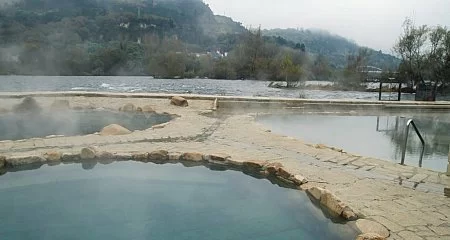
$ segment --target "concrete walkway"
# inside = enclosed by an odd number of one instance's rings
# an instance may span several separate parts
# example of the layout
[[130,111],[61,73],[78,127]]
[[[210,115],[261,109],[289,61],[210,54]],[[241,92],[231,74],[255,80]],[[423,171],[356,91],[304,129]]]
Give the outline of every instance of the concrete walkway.
[[[216,114],[211,110],[216,107],[213,99],[204,98],[190,101],[190,106],[186,108],[171,106],[165,97],[151,98],[138,97],[116,98],[76,96],[59,96],[55,95],[35,98],[46,109],[55,100],[68,100],[72,107],[117,109],[127,103],[132,103],[137,106],[151,105],[158,112],[165,112],[181,116],[163,127],[134,132],[128,135],[103,137],[95,134],[86,136],[64,137],[53,136],[48,138],[17,141],[0,141],[0,155],[12,157],[41,155],[51,150],[67,153],[79,152],[85,146],[96,146],[101,150],[118,153],[128,154],[166,150],[170,152],[201,152],[207,154],[219,154],[230,155],[234,161],[256,160],[281,163],[293,173],[305,176],[309,182],[301,187],[305,189],[316,186],[328,189],[352,207],[360,216],[380,223],[390,230],[390,239],[450,239],[450,199],[444,196],[444,188],[450,187],[450,179],[445,174],[409,166],[402,166],[386,161],[346,153],[342,150],[320,145],[312,145],[296,139],[272,133],[263,126],[255,122],[254,114],[261,113],[261,108],[248,108],[243,111],[232,111],[225,109],[223,114]],[[0,98],[1,106],[8,108],[18,103],[20,98]],[[437,105],[446,107],[449,103],[441,103]]]

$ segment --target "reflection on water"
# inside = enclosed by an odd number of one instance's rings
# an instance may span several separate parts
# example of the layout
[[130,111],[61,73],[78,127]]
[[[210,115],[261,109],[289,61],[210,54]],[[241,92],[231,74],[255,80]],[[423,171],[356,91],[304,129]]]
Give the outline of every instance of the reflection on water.
[[81,170],[80,166],[75,164],[50,167],[45,166],[33,171],[10,172],[0,178],[0,236],[4,239],[12,240],[21,239],[83,239],[87,240],[120,239],[150,239],[154,240],[179,239],[346,239],[354,239],[356,234],[348,225],[334,224],[324,216],[321,210],[314,206],[305,193],[297,190],[282,188],[272,184],[267,180],[256,179],[234,171],[223,171],[213,172],[203,167],[187,168],[180,165],[160,165],[129,162],[116,162],[109,165],[100,165],[88,171]]
[[[434,114],[429,116],[411,116],[406,117],[394,116],[341,116],[319,115],[277,115],[261,117],[259,121],[269,126],[275,132],[296,137],[312,143],[320,143],[341,148],[349,152],[359,154],[365,156],[370,156],[399,163],[401,159],[405,135],[405,131],[407,120],[411,118],[415,121],[426,142],[425,155],[423,161],[423,167],[443,172],[447,170],[450,139],[450,116],[447,114]],[[420,156],[421,148],[420,140],[411,128],[407,148],[406,161],[404,162],[408,165],[418,166]]]
[[62,111],[60,112],[24,113],[18,113],[0,114],[0,140],[15,140],[49,136],[50,135],[61,135],[68,136],[92,134],[99,131],[104,127],[111,124],[118,124],[132,131],[137,130],[142,130],[147,129],[154,125],[164,123],[170,121],[172,117],[166,114],[159,114],[129,113],[106,111]]

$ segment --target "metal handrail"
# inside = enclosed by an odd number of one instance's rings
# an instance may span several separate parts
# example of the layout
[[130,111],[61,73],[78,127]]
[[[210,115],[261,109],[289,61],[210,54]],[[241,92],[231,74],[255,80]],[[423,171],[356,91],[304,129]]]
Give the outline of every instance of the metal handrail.
[[425,149],[425,142],[416,125],[413,120],[414,119],[410,119],[407,123],[405,135],[405,140],[404,142],[402,156],[401,165],[405,165],[404,163],[405,161],[406,151],[409,134],[409,129],[411,125],[412,125],[422,144],[422,149],[419,162],[419,167],[422,167],[422,162]]

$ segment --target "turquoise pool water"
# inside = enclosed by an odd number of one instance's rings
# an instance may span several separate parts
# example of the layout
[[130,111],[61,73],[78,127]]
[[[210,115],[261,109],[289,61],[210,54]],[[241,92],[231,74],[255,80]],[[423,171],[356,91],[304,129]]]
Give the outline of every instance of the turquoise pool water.
[[[419,115],[407,114],[400,116],[388,116],[384,115],[376,116],[356,116],[305,114],[293,114],[264,116],[257,118],[260,122],[271,128],[274,132],[298,138],[310,143],[319,144],[319,143],[344,149],[348,152],[395,162],[400,164],[405,133],[406,124],[408,120],[412,118],[415,122],[424,138],[426,143],[425,154],[423,160],[423,167],[443,172],[447,170],[450,139],[450,114],[445,113],[443,114],[423,114]],[[411,127],[406,154],[405,164],[414,166],[418,166],[421,149],[421,143]]]
[[93,110],[91,111],[72,111],[52,112],[30,113],[16,113],[0,114],[0,140],[16,140],[40,137],[45,137],[51,135],[62,135],[69,136],[90,134],[101,131],[102,128],[111,124],[118,124],[130,130],[142,130],[147,129],[155,125],[170,121],[173,118],[167,114],[160,114],[152,113],[148,114],[142,113],[128,113],[108,111]]
[[271,239],[354,239],[356,234],[348,225],[334,223],[325,217],[321,210],[315,206],[304,192],[280,187],[272,184],[267,180],[256,179],[235,171],[212,171],[204,167],[187,168],[180,165],[160,165],[129,162],[116,162],[109,165],[98,165],[93,169],[86,171],[79,164],[61,165],[52,167],[44,166],[39,169],[30,171],[9,172],[0,177],[0,239],[16,240],[21,239],[81,239],[85,240],[140,239],[164,240],[171,239]]

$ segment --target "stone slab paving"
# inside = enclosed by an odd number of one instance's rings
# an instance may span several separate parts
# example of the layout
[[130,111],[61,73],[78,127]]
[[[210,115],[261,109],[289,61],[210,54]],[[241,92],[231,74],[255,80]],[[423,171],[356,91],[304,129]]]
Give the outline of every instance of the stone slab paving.
[[[128,102],[138,106],[151,105],[156,111],[176,114],[180,116],[161,128],[152,128],[127,135],[106,137],[93,134],[85,136],[59,137],[18,141],[0,141],[0,155],[11,157],[43,155],[50,150],[66,153],[79,153],[84,146],[95,146],[101,151],[126,154],[139,153],[146,153],[159,150],[166,150],[172,153],[199,152],[206,154],[218,154],[229,155],[236,162],[255,160],[281,163],[292,173],[306,177],[309,181],[301,188],[321,187],[329,190],[349,205],[362,217],[376,221],[390,230],[390,239],[450,239],[450,199],[444,196],[444,188],[450,186],[450,179],[445,174],[409,166],[402,166],[386,161],[347,153],[343,150],[320,145],[312,145],[296,139],[272,133],[264,126],[255,122],[256,113],[249,109],[243,113],[214,114],[211,110],[215,107],[212,100],[191,100],[189,108],[172,107],[167,99],[86,97],[82,96],[71,96],[67,97],[37,97],[36,100],[46,108],[55,100],[68,100],[72,106],[83,108],[103,108],[116,110]],[[0,99],[2,107],[18,103],[20,99]]]

